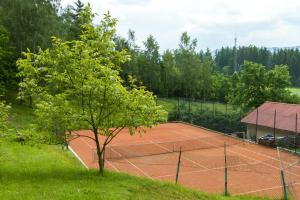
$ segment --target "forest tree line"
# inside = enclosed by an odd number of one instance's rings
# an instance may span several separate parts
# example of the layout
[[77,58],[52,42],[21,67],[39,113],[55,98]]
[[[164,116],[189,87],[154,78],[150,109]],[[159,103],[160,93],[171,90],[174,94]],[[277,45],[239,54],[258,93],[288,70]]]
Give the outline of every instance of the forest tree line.
[[[142,46],[136,45],[135,34],[134,30],[129,30],[127,38],[115,35],[114,40],[117,50],[126,50],[131,57],[130,61],[121,65],[122,69],[121,74],[125,84],[130,80],[129,76],[134,76],[148,89],[160,97],[182,97],[233,103],[243,106],[256,106],[267,100],[290,102],[298,101],[286,88],[290,86],[300,86],[300,52],[296,49],[280,49],[273,52],[263,47],[248,46],[232,47],[223,47],[213,53],[210,49],[198,51],[197,40],[185,32],[180,36],[177,48],[162,51],[155,37],[151,35],[145,39]],[[35,53],[50,47],[51,36],[56,36],[65,40],[74,40],[78,38],[82,30],[82,26],[88,18],[80,15],[84,7],[83,3],[79,0],[63,9],[59,0],[1,0],[0,5],[0,95],[5,96],[6,92],[12,90],[17,91],[19,79],[17,73],[16,62],[18,58],[22,57],[21,53],[29,49]]]

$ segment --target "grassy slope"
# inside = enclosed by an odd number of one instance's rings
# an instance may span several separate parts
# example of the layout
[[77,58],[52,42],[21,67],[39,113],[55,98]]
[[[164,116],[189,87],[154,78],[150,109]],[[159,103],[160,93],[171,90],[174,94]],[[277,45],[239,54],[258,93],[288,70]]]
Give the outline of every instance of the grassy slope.
[[[205,102],[203,103],[202,104],[202,109],[204,110],[213,111],[213,110],[225,113],[226,111],[226,104],[222,103],[214,103],[214,104],[211,102]],[[175,99],[173,99],[159,98],[157,102],[159,105],[163,105],[166,110],[169,111],[169,112],[177,109],[178,101]],[[195,102],[191,102],[190,107],[191,105],[191,111],[194,112],[200,112],[201,108],[201,102],[199,101]],[[227,111],[228,113],[233,111],[238,112],[239,110],[239,108],[237,106],[227,105]],[[188,110],[189,106],[188,102],[186,100],[185,102],[185,109]]]
[[300,88],[294,87],[292,87],[288,89],[293,93],[291,94],[294,94],[300,96]]
[[[110,172],[106,172],[105,176],[99,176],[97,172],[93,170],[88,171],[82,167],[76,159],[68,152],[57,146],[41,145],[22,145],[12,141],[0,139],[0,199],[46,199],[61,199],[65,200],[72,199],[109,199],[113,200],[140,199],[160,199],[164,200],[183,199],[203,199],[222,200],[257,199],[259,198],[239,197],[226,197],[204,194],[196,191],[183,188],[170,183],[153,181],[147,179],[134,177],[129,175]],[[35,119],[31,113],[30,109],[25,109],[19,106],[13,109],[13,115],[11,119],[12,124],[20,126],[27,126]]]

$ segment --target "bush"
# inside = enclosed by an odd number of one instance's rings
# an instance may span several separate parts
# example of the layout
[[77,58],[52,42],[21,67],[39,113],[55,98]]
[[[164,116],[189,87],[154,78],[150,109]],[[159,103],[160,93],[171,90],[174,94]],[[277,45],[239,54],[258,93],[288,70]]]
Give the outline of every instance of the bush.
[[227,133],[239,132],[246,131],[246,127],[240,122],[241,117],[246,113],[244,112],[231,112],[227,114],[217,111],[213,112],[206,109],[201,112],[194,113],[190,113],[185,110],[187,109],[181,109],[184,110],[179,113],[175,111],[169,113],[169,121],[182,121],[205,127],[214,130],[222,132]]
[[0,134],[6,131],[7,127],[7,123],[9,115],[9,112],[10,106],[6,105],[4,102],[0,102]]

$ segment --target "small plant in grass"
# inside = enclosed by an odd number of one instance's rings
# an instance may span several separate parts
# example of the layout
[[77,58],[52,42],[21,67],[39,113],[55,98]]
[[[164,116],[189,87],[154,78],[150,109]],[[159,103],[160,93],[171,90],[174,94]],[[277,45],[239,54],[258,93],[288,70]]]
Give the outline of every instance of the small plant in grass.
[[[99,170],[102,173],[104,169],[104,154],[106,146],[119,134],[122,129],[128,128],[131,134],[142,131],[142,127],[150,127],[166,119],[166,113],[161,107],[156,105],[155,97],[142,86],[137,86],[134,78],[129,77],[130,87],[124,87],[123,81],[120,77],[120,65],[130,59],[125,50],[117,51],[114,43],[116,20],[112,18],[109,14],[105,14],[98,27],[95,27],[92,22],[94,15],[88,5],[80,15],[85,23],[82,26],[82,33],[79,40],[73,41],[63,41],[53,36],[51,48],[39,52],[35,54],[29,51],[24,54],[25,58],[19,60],[17,64],[20,71],[19,75],[23,80],[20,85],[22,93],[19,94],[24,98],[28,95],[35,98],[34,101],[36,105],[36,114],[41,128],[63,137],[66,132],[79,137],[87,137],[94,141],[97,151]],[[93,131],[93,136],[83,135],[77,135],[74,130],[88,128]],[[104,141],[100,141],[99,135],[106,136]]]
[[7,129],[7,123],[9,115],[10,106],[6,105],[4,102],[0,102],[0,134],[4,134],[4,133]]

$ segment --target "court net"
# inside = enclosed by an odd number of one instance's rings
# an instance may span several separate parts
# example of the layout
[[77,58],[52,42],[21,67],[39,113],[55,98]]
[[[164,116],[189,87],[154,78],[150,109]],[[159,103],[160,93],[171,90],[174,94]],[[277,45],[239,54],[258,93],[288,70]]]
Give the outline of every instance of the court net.
[[[219,135],[221,136],[195,138],[184,140],[180,140],[164,142],[152,142],[135,144],[127,145],[113,145],[107,146],[104,155],[105,159],[109,160],[112,159],[119,159],[150,156],[165,154],[175,153],[181,150],[182,152],[189,151],[202,150],[207,149],[222,148],[224,147],[224,143],[226,143],[226,146],[239,145],[244,144],[244,140],[238,138],[234,138],[229,136],[225,136]],[[94,148],[92,152],[93,154],[93,160],[98,160],[97,152]]]

